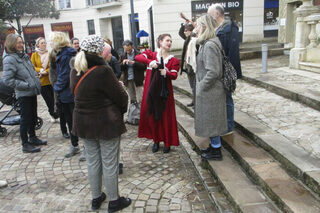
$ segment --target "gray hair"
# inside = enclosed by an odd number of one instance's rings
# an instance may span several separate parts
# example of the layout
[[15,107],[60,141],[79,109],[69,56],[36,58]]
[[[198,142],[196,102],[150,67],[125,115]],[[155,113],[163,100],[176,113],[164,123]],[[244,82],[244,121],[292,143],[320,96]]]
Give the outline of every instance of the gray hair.
[[122,45],[123,46],[133,46],[133,42],[130,40],[125,40]]
[[224,17],[224,13],[225,13],[224,7],[220,4],[218,3],[214,3],[216,4],[212,4],[208,9],[208,13],[209,13],[215,17],[216,17],[216,14],[211,14],[211,11],[214,10],[215,10],[215,12],[220,14],[220,16]]

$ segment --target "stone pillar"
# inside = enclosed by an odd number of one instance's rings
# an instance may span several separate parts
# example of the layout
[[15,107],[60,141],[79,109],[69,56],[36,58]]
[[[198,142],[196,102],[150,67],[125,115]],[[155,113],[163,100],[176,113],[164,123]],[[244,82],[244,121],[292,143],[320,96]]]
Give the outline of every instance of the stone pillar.
[[[302,5],[293,12],[297,15],[296,25],[295,40],[294,47],[290,52],[290,65],[289,63],[290,68],[300,69],[299,68],[299,62],[304,61],[306,57],[306,48],[309,43],[309,37],[311,29],[311,26],[305,21],[305,17],[306,17],[320,10],[318,8],[313,6],[312,1],[313,0],[303,0],[303,5]],[[313,33],[311,38],[313,39]]]

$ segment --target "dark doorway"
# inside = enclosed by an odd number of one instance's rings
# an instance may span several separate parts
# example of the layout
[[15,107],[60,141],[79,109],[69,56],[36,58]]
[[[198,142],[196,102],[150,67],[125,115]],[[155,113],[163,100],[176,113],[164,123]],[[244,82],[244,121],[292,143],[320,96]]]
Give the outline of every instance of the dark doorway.
[[111,19],[112,25],[113,41],[113,45],[114,49],[118,52],[118,54],[124,53],[123,52],[122,44],[124,40],[123,31],[122,21],[122,17],[116,17]]
[[151,41],[150,46],[149,44],[151,50],[153,51],[155,50],[154,39],[155,41],[154,36],[154,30],[153,15],[153,10],[151,6],[148,10],[149,16],[149,22],[150,28],[149,26],[150,32],[150,37]]

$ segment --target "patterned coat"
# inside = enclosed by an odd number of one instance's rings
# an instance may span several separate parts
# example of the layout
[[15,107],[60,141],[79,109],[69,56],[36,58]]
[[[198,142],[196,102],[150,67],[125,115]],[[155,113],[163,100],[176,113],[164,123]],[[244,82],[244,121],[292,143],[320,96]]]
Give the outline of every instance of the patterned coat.
[[202,137],[211,137],[218,136],[227,132],[227,123],[226,100],[226,92],[220,79],[222,78],[222,56],[219,48],[223,48],[218,38],[216,37],[205,42],[204,44],[200,46],[199,53],[197,57],[196,85],[195,106],[195,135]]

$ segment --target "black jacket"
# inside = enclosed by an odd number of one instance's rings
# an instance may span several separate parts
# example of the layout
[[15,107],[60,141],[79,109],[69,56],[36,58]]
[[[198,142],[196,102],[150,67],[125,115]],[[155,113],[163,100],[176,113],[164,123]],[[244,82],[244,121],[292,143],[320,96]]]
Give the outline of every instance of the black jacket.
[[180,37],[185,40],[183,47],[182,54],[180,62],[181,66],[180,65],[181,70],[180,68],[180,74],[182,74],[182,72],[186,72],[183,67],[184,67],[184,61],[188,45],[191,39],[191,35],[187,37],[184,33],[185,29],[185,25],[183,24],[182,23],[179,31],[179,33]]
[[[144,73],[146,69],[147,68],[145,64],[135,61],[135,63],[133,65],[134,75],[134,79],[136,86],[141,86],[143,85],[144,77]],[[120,55],[120,61],[119,59],[121,71],[124,73],[124,83],[127,87],[128,77],[128,67],[126,64],[122,64],[123,60],[128,58],[126,52],[124,52],[124,53]],[[134,57],[141,53],[136,50],[134,50]]]
[[238,79],[242,78],[242,73],[240,61],[239,46],[239,30],[237,25],[234,21],[229,19],[225,19],[225,20],[221,26],[217,29],[217,36],[219,39],[224,49],[226,55],[237,72],[237,77]]

